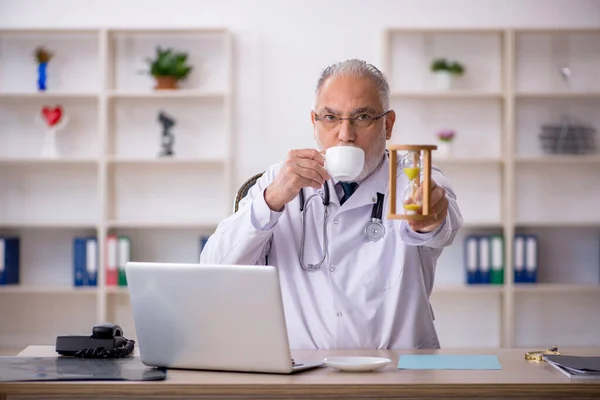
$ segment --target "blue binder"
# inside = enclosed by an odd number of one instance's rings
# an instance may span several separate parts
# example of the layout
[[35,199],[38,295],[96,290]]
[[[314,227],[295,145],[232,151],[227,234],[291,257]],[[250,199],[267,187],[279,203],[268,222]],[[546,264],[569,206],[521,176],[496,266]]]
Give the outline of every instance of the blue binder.
[[465,238],[464,249],[464,258],[465,262],[466,278],[467,284],[476,284],[479,282],[478,253],[479,255],[478,237],[474,235],[470,235]]
[[207,242],[209,238],[209,236],[201,236],[199,240],[199,251],[198,262],[200,262],[201,254],[203,250],[203,249]]
[[94,237],[76,237],[74,240],[73,269],[73,283],[75,287],[86,286],[96,286],[97,284],[98,259],[97,244],[97,239]]
[[537,283],[538,259],[538,237],[535,235],[525,235],[525,266],[523,276],[523,282],[528,283]]
[[0,285],[8,285],[19,284],[20,276],[19,277],[20,265],[20,237],[0,237]]
[[489,236],[482,235],[478,237],[478,246],[479,250],[478,259],[478,284],[491,284],[491,241]]
[[86,282],[88,286],[97,286],[98,264],[99,263],[98,256],[98,252],[97,239],[94,237],[87,239],[86,244],[86,274],[87,282]]
[[526,235],[518,234],[514,238],[514,247],[513,251],[514,259],[514,283],[526,283],[525,272],[525,265],[526,259],[525,255],[526,247]]

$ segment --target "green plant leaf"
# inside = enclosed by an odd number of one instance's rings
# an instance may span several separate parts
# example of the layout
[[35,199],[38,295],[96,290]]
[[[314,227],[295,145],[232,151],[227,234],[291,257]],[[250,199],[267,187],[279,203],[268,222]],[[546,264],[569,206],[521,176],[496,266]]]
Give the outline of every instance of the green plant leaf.
[[431,64],[431,71],[435,72],[440,71],[445,71],[449,70],[448,61],[444,58],[439,58],[434,60]]
[[186,78],[192,70],[193,68],[187,64],[188,54],[183,52],[177,52],[171,48],[164,49],[159,46],[156,49],[156,55],[154,59],[147,59],[150,66],[150,74],[154,76],[171,76],[177,78],[178,80]]

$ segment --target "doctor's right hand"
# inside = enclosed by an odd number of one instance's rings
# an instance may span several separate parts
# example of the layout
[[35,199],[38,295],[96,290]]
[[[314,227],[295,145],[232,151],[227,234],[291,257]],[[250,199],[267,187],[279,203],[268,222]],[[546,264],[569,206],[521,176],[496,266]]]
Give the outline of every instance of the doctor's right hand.
[[267,204],[271,210],[279,212],[283,210],[284,206],[295,198],[303,187],[312,187],[316,189],[320,188],[330,177],[324,166],[325,158],[323,154],[314,149],[301,149],[290,151],[281,169],[273,181],[266,189],[264,196]]

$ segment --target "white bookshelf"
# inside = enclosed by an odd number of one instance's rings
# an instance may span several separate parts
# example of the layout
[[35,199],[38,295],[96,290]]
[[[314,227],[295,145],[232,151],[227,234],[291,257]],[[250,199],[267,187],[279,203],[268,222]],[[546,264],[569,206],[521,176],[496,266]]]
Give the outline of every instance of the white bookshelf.
[[[74,333],[89,334],[93,324],[107,321],[121,324],[127,337],[136,337],[125,287],[106,286],[104,270],[107,234],[127,235],[131,240],[131,260],[198,262],[200,237],[211,233],[221,219],[229,214],[235,189],[232,185],[232,101],[234,94],[232,36],[228,29],[0,29],[0,141],[0,234],[14,234],[21,238],[21,285],[0,287],[0,345],[5,348],[19,348],[31,344],[53,344],[57,335]],[[147,71],[146,58],[154,56],[156,45],[188,52],[193,71],[177,91],[155,91],[152,77],[139,71]],[[99,243],[98,287],[73,287],[73,239],[78,236],[97,236]],[[42,107],[61,104],[70,119],[66,128],[58,133],[59,159],[40,158],[44,128],[36,119]],[[37,93],[37,72],[33,50],[42,44],[55,54],[48,67],[47,92]],[[161,109],[174,119],[174,157],[159,158],[162,127],[157,119]]]
[[[402,29],[390,28],[383,33],[382,66],[390,81],[392,92],[392,106],[398,113],[392,143],[435,143],[435,131],[449,127],[457,131],[452,155],[447,158],[433,152],[433,161],[452,180],[466,224],[455,241],[440,257],[431,300],[442,347],[519,347],[536,349],[551,346],[600,346],[600,235],[600,153],[589,155],[544,155],[538,139],[541,124],[561,122],[561,115],[568,115],[574,122],[585,122],[600,130],[600,29]],[[503,285],[465,285],[464,239],[468,234],[504,234],[505,242],[505,277]],[[536,233],[539,241],[538,284],[515,284],[512,236],[516,233]],[[462,61],[468,71],[450,91],[437,91],[429,68],[431,61],[439,57]],[[559,65],[572,68],[570,85],[566,85],[559,72]],[[596,133],[596,145],[600,147],[600,132]]]

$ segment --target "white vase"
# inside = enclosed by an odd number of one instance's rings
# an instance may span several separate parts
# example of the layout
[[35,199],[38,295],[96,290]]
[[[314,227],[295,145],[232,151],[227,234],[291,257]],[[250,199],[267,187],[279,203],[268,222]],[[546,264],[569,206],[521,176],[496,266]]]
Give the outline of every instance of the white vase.
[[436,71],[435,74],[436,88],[440,91],[447,91],[451,89],[452,89],[452,78],[453,78],[451,73],[447,71]]
[[442,158],[447,158],[452,156],[452,142],[444,141],[438,141],[438,145],[437,152],[438,156]]
[[55,158],[59,157],[59,155],[56,143],[56,137],[57,129],[53,128],[47,129],[45,134],[43,147],[41,156],[47,158]]

